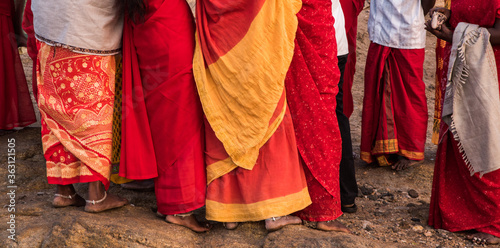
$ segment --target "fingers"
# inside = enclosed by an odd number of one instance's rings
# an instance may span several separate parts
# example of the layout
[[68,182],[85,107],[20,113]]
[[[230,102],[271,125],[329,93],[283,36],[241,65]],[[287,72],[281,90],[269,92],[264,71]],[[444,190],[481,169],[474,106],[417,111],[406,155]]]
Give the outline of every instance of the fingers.
[[429,20],[424,23],[425,27],[424,26],[425,30],[426,30],[432,33],[434,32],[431,32],[435,29],[432,29],[431,24],[432,20]]
[[430,16],[432,16],[434,12],[439,12],[443,13],[446,17],[447,21],[449,19],[451,15],[451,11],[449,9],[441,7],[436,7],[432,8],[429,12]]

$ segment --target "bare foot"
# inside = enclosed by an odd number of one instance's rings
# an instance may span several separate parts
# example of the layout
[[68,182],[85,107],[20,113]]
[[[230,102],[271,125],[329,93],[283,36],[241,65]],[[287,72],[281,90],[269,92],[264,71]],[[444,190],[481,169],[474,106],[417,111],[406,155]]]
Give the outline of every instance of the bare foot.
[[291,225],[302,224],[302,220],[299,217],[287,215],[287,216],[278,217],[274,218],[266,219],[265,222],[265,226],[267,230],[271,232],[274,231],[278,230],[287,225]]
[[333,221],[327,221],[317,222],[317,229],[325,231],[333,231],[338,232],[351,233],[351,232],[347,227],[336,220],[331,220]]
[[227,222],[223,223],[223,226],[228,230],[233,230],[237,228],[239,224],[238,222]]
[[404,157],[400,157],[397,162],[393,165],[392,164],[392,169],[397,171],[404,170],[419,163],[421,161],[410,160]]
[[[59,208],[71,206],[82,207],[80,206],[85,206],[86,202],[85,201],[81,196],[77,194],[72,194],[74,195],[70,195],[66,196],[65,195],[61,196],[58,196],[56,195],[53,200],[52,204],[55,208]],[[65,198],[68,197],[71,196],[71,198]]]
[[73,185],[57,185],[56,193],[53,200],[52,205],[57,208],[59,208],[71,206],[77,206],[77,207],[86,205],[85,204],[85,200],[75,192]]
[[209,231],[209,229],[210,228],[201,226],[193,215],[183,216],[184,217],[172,215],[168,215],[165,217],[165,221],[170,223],[175,224],[186,227],[197,233],[201,233]]
[[[89,199],[86,203],[85,210],[86,212],[95,213],[96,213],[112,209],[117,208],[124,206],[128,204],[128,200],[124,198],[110,194],[105,193],[105,197],[93,201]],[[97,202],[101,200],[104,199],[102,202]]]
[[467,241],[468,240],[470,240],[474,243],[478,244],[483,245],[483,244],[490,245],[500,244],[500,238],[490,234],[479,232],[474,234],[466,236]]

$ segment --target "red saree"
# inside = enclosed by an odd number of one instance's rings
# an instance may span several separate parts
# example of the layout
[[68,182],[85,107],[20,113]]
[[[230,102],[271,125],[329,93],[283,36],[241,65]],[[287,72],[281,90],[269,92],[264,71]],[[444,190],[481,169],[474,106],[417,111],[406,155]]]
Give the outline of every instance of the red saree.
[[[480,177],[478,173],[471,176],[467,166],[463,160],[457,144],[448,130],[448,126],[442,121],[441,125],[440,138],[436,159],[429,215],[429,224],[435,228],[445,229],[454,232],[474,229],[500,238],[500,170],[487,173]],[[461,22],[477,24],[483,27],[492,27],[496,18],[500,18],[500,0],[490,1],[483,0],[479,1],[453,0],[451,4],[452,15],[449,22],[454,28]],[[500,46],[494,46],[497,68],[500,73]],[[451,43],[445,47],[445,53],[450,55]],[[449,56],[444,58],[444,64],[448,64]],[[441,80],[444,85],[447,80]]]
[[203,155],[204,142],[203,115],[192,72],[192,62],[194,47],[194,26],[192,14],[185,0],[166,1],[162,0],[146,0],[147,10],[144,23],[135,24],[126,17],[123,45],[123,60],[124,66],[123,85],[122,156],[119,175],[131,179],[143,179],[155,177],[155,190],[159,212],[166,215],[185,213],[201,207],[205,204],[206,179]]
[[14,0],[4,0],[0,2],[0,129],[4,129],[8,130],[17,127],[24,127],[36,122],[36,119],[21,61],[18,52],[12,19],[14,11]]
[[356,44],[357,34],[358,14],[362,11],[364,4],[364,0],[340,0],[345,20],[345,26],[346,34],[348,42],[348,50],[349,52],[344,72],[343,95],[343,111],[345,115],[349,118],[353,111],[353,98],[351,90],[353,85],[354,76],[356,67]]
[[[291,116],[287,110],[281,124],[270,138],[260,150],[260,154],[253,169],[249,170],[239,167],[215,179],[209,178],[210,182],[207,189],[207,219],[223,222],[233,222],[256,221],[289,214],[306,207],[310,202],[304,172],[299,163]],[[229,158],[222,144],[218,139],[207,121],[206,123],[206,138],[207,148],[206,155],[207,167]]]
[[424,49],[396,49],[371,43],[367,55],[367,65],[365,69],[365,90],[363,102],[361,144],[361,159],[368,163],[372,163],[375,157],[381,166],[389,166],[388,155],[393,154],[398,154],[412,160],[423,160],[427,125],[427,105],[425,91],[425,85],[423,81],[423,65],[425,53]]
[[325,221],[335,219],[341,215],[340,204],[339,167],[341,156],[341,138],[335,111],[336,105],[335,97],[338,91],[337,85],[340,78],[340,72],[337,65],[337,56],[335,34],[333,26],[334,20],[331,13],[331,0],[304,0],[302,8],[297,15],[299,22],[299,27],[296,35],[294,56],[285,80],[288,101],[297,139],[297,146],[303,162],[310,195],[313,203],[305,209],[297,213],[300,218],[311,221]]

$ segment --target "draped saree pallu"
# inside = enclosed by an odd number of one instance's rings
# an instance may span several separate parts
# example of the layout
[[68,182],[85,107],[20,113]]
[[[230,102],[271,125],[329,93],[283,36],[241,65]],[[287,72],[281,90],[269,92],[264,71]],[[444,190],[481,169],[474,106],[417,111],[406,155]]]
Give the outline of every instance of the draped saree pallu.
[[286,96],[284,92],[284,80],[293,55],[294,39],[297,28],[296,14],[302,5],[300,1],[282,1],[259,0],[237,1],[203,0],[197,2],[197,38],[193,68],[199,94],[206,117],[207,197],[206,201],[207,219],[225,222],[256,221],[290,214],[309,205],[310,201],[303,171],[299,163],[292,123],[287,110]]
[[336,115],[336,98],[340,73],[337,63],[337,54],[334,21],[331,11],[331,0],[304,0],[302,9],[297,15],[299,24],[295,42],[294,56],[286,78],[286,91],[297,139],[297,145],[306,175],[309,191],[312,201],[311,205],[297,214],[300,218],[311,221],[323,221],[334,220],[342,214],[341,207],[339,180],[339,168],[341,157],[341,138]]
[[203,113],[197,92],[192,70],[193,65],[194,41],[195,28],[191,10],[185,0],[150,0],[145,2],[147,11],[144,22],[134,23],[126,17],[124,30],[123,51],[124,72],[123,77],[123,88],[122,157],[119,174],[124,177],[134,179],[145,179],[155,177],[155,192],[157,200],[158,212],[165,215],[181,214],[200,208],[205,204],[206,181],[204,154],[204,136]]
[[[474,229],[478,231],[500,237],[500,171],[497,160],[493,159],[480,163],[474,163],[475,159],[471,155],[469,145],[465,144],[463,134],[467,135],[472,132],[467,128],[461,132],[461,125],[455,122],[465,119],[456,117],[456,111],[469,111],[468,108],[457,109],[455,104],[465,100],[469,101],[469,95],[451,93],[458,101],[453,101],[453,129],[449,128],[445,118],[441,121],[440,136],[435,166],[428,224],[438,229],[444,229],[454,232]],[[467,82],[458,82],[464,85],[454,90],[459,92],[463,89],[472,89],[480,93],[471,95],[473,99],[488,95],[484,100],[498,102],[498,95],[493,93],[492,88],[499,89],[493,82],[487,89],[484,84],[487,81],[473,76],[495,78],[492,74],[496,67],[497,80],[500,81],[500,46],[493,46],[493,51],[478,52],[466,46],[479,45],[482,49],[484,44],[489,44],[489,37],[462,35],[463,39],[469,39],[473,36],[472,41],[464,42],[464,48],[457,49],[454,35],[453,44],[448,44],[444,49],[445,54],[452,54],[452,56],[444,57],[444,64],[451,64],[455,70],[452,79],[456,79],[455,74],[461,76],[460,70],[462,66],[456,66],[455,63],[462,63],[470,70],[463,79]],[[492,28],[496,20],[500,18],[500,0],[488,1],[484,0],[471,2],[464,0],[452,0],[451,5],[451,15],[449,23],[455,30],[459,29],[458,23],[476,24],[483,28]],[[497,154],[496,140],[489,142],[488,138],[498,134],[497,130],[488,130],[497,128],[497,122],[490,127],[482,129],[480,141],[486,146],[481,148],[481,152],[488,151],[490,157]],[[466,116],[465,120],[472,120],[476,123],[484,125],[484,117],[493,118],[498,117],[498,111],[492,112],[490,108],[498,108],[498,104],[491,104],[483,107],[488,114],[482,113],[480,117]],[[443,92],[439,100],[444,109],[448,108],[444,99],[448,97],[449,85],[455,84],[455,80],[447,80],[449,67],[444,67],[444,80],[441,80]],[[476,54],[482,54],[482,57],[490,56],[489,62],[483,64],[476,61],[469,61],[468,57],[477,60]],[[479,156],[480,160],[487,156]],[[452,63],[453,59],[460,62]],[[444,111],[442,116],[448,116]],[[472,155],[478,151],[472,150]],[[456,55],[455,48],[460,55]],[[475,106],[469,108],[474,111]],[[456,132],[457,137],[453,137]]]
[[372,65],[367,67],[365,71],[365,92],[363,101],[361,147],[361,159],[370,164],[375,158],[379,165],[386,166],[392,164],[388,155],[395,154],[401,155],[411,160],[423,160],[427,125],[427,106],[425,92],[425,85],[423,81],[423,65],[425,53],[424,49],[397,49],[379,45],[371,42],[366,61],[371,61]]
[[36,122],[35,114],[31,100],[21,60],[19,56],[13,23],[12,21],[14,12],[14,0],[4,0],[0,2],[0,130],[4,129],[8,130],[17,127],[24,127]]
[[54,47],[38,42],[40,48],[38,58],[37,74],[38,80],[38,103],[42,120],[42,140],[45,159],[47,160],[47,177],[50,184],[68,185],[67,184],[101,181],[107,189],[109,185],[112,132],[112,125],[115,79],[115,56],[102,56],[79,54],[64,48]]

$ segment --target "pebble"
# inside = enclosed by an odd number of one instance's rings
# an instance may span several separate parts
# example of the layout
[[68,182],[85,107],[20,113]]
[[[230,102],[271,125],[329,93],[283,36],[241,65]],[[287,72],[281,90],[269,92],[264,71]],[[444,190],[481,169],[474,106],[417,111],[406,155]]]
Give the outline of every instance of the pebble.
[[411,208],[407,207],[401,206],[398,206],[394,207],[394,209],[399,210],[408,210]]
[[37,192],[37,196],[42,196],[46,193],[43,192]]
[[395,200],[395,198],[393,194],[389,193],[386,193],[382,195],[382,199],[383,199],[389,202],[394,202]]
[[[372,230],[371,225],[373,224],[369,221],[364,220],[362,223],[362,228],[369,231]],[[371,230],[368,230],[369,229]]]
[[413,198],[415,198],[419,197],[419,195],[417,191],[413,189],[412,189],[408,191],[409,196]]
[[413,217],[413,218],[410,219],[415,222],[419,222],[422,221],[418,218]]
[[365,184],[359,188],[363,195],[370,195],[374,194],[375,190],[376,189],[372,186],[368,184]]
[[424,236],[428,237],[432,236],[432,232],[430,231],[426,231],[425,233],[424,231]]
[[412,227],[412,230],[416,232],[420,233],[424,230],[423,226],[419,225],[416,225]]

